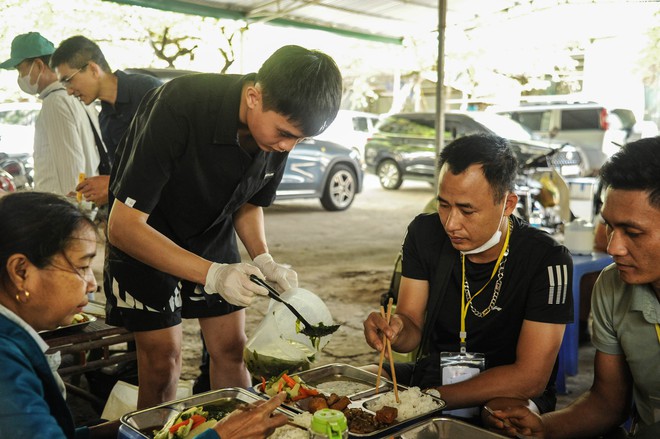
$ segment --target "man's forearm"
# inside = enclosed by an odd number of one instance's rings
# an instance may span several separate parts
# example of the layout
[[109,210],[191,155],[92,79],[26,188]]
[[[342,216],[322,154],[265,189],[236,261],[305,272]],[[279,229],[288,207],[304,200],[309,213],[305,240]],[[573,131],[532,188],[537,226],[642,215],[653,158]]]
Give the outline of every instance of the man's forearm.
[[447,403],[447,407],[451,409],[455,408],[470,407],[481,405],[495,398],[512,398],[524,401],[537,396],[541,394],[548,380],[524,368],[512,364],[491,368],[466,381],[442,386],[440,390],[443,398]]
[[552,439],[583,437],[595,437],[605,433],[624,422],[628,415],[625,404],[615,402],[614,406],[606,403],[589,391],[582,395],[567,407],[561,410],[547,413],[542,416],[546,437]]
[[263,212],[262,208],[248,203],[241,207],[234,215],[234,227],[239,238],[245,247],[252,259],[260,254],[268,252],[268,248],[266,242],[264,222]]
[[395,314],[395,318],[400,318],[403,324],[403,328],[397,336],[395,341],[392,344],[392,349],[397,352],[406,353],[411,352],[417,348],[421,342],[422,328],[418,326],[408,317],[402,314]]
[[111,213],[108,229],[110,243],[134,258],[156,269],[180,278],[204,285],[206,281],[206,275],[211,264],[209,261],[182,248],[165,236],[145,223],[138,221],[125,222],[115,220]]

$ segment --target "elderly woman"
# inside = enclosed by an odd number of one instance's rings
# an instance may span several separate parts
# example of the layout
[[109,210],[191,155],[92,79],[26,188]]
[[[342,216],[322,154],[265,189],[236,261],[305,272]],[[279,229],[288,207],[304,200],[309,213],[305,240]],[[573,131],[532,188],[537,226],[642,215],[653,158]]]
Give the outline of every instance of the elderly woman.
[[[0,197],[0,438],[54,438],[117,437],[117,423],[106,423],[96,427],[76,429],[70,412],[65,402],[63,381],[55,371],[58,363],[46,357],[47,345],[37,332],[72,323],[74,314],[79,313],[87,303],[87,293],[96,290],[97,284],[91,265],[97,246],[96,226],[76,206],[63,197],[39,192],[19,192]],[[278,396],[260,406],[228,417],[198,437],[232,439],[247,437],[265,437],[277,427],[287,422],[284,415],[271,416],[272,411],[282,403],[282,397]]]

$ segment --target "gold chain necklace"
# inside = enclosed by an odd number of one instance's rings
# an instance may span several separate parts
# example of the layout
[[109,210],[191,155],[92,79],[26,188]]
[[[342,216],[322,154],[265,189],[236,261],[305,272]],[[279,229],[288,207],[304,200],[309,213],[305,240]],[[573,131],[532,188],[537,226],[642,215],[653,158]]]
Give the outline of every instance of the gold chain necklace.
[[[509,252],[508,241],[507,246],[498,268],[496,282],[491,300],[487,308],[482,311],[478,311],[473,304],[473,298],[470,291],[467,277],[465,277],[464,283],[464,287],[466,299],[473,314],[477,317],[482,318],[489,314],[495,306],[501,289],[503,276],[504,276],[504,269]],[[509,219],[508,224],[509,234],[512,230],[512,223]],[[482,289],[486,287],[486,284]]]
[[480,318],[482,318],[489,314],[494,307],[496,303],[501,289],[503,276],[504,276],[504,269],[508,254],[509,254],[509,249],[507,248],[501,261],[497,273],[497,277],[492,297],[490,302],[487,308],[482,311],[478,311],[474,306],[472,302],[472,297],[470,292],[469,285],[467,279],[465,281],[465,294],[471,310],[474,315]]

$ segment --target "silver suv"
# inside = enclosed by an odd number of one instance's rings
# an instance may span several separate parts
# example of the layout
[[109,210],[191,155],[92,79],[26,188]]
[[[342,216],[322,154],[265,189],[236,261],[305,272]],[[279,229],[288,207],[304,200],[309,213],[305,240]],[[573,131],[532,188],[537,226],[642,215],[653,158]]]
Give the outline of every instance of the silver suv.
[[600,104],[599,103],[572,103],[532,104],[506,109],[492,109],[497,113],[506,115],[525,126],[536,136],[542,138],[551,138],[558,141],[567,142],[581,147],[586,157],[586,167],[591,173],[595,173],[606,160],[618,150],[619,146],[643,136],[636,130],[637,122],[634,114],[631,110],[622,108],[610,108]]

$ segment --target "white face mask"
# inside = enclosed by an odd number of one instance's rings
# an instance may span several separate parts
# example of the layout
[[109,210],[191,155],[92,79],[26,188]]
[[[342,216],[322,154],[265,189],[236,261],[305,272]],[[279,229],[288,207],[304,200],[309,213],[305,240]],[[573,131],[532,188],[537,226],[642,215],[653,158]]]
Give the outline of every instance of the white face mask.
[[500,229],[502,220],[506,206],[506,200],[505,200],[500,220],[499,220],[497,229],[490,239],[480,246],[474,249],[460,252],[464,255],[468,255],[481,253],[486,251],[497,245],[501,239],[502,233]]
[[33,67],[35,63],[33,62],[27,75],[18,77],[17,82],[22,91],[28,94],[32,95],[36,95],[38,92],[38,83],[42,72],[40,72],[34,84],[30,83],[30,75]]

